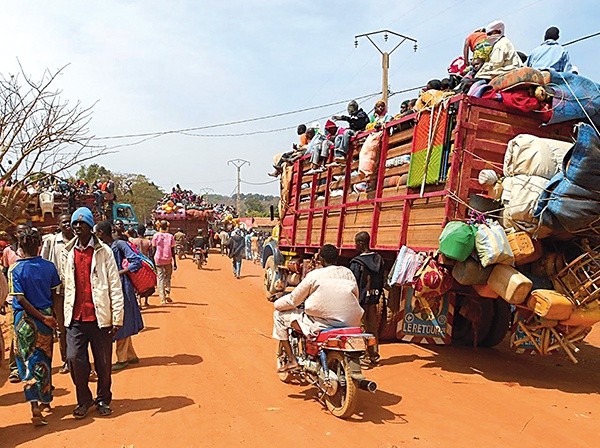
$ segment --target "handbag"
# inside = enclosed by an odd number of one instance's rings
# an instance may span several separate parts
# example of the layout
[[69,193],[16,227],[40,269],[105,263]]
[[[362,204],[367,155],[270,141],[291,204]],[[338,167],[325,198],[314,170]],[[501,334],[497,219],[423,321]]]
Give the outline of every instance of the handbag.
[[414,293],[415,297],[428,298],[434,298],[442,295],[449,291],[452,286],[452,279],[447,269],[442,266],[431,256],[429,256],[416,274],[414,280]]
[[[136,292],[143,297],[153,294],[157,283],[157,276],[154,264],[152,262],[149,258],[140,253],[136,246],[127,241],[127,243],[132,249],[141,259],[141,265],[140,269],[134,272],[128,270],[127,274],[131,281]],[[129,265],[128,259],[124,257],[122,263],[122,268],[127,269]]]

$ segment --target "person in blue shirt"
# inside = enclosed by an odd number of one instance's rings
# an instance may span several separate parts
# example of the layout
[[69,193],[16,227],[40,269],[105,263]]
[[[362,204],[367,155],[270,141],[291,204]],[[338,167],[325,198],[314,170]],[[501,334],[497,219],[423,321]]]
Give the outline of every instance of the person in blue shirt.
[[539,46],[533,49],[526,62],[526,66],[541,70],[552,68],[559,72],[572,72],[572,66],[569,59],[569,55],[562,45],[558,44],[559,34],[559,29],[556,27],[549,27],[545,33],[544,42]]
[[53,263],[37,255],[41,244],[41,237],[37,229],[27,228],[18,235],[19,246],[23,253],[23,257],[10,267],[8,274],[9,292],[13,299],[16,362],[20,378],[24,385],[25,398],[31,405],[33,425],[42,426],[48,423],[43,413],[51,410],[52,392],[51,366],[53,346],[53,336],[57,326],[53,306],[60,303],[57,289],[61,283],[57,270]]

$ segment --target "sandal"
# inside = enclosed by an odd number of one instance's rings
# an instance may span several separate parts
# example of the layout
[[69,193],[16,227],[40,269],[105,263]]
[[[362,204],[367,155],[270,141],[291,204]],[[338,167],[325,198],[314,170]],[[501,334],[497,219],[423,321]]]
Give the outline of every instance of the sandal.
[[113,412],[109,405],[106,403],[102,401],[101,401],[96,404],[96,408],[100,416],[110,416]]
[[35,427],[39,427],[48,425],[48,421],[42,416],[40,415],[38,416],[32,416],[31,420],[33,424]]
[[93,403],[89,403],[87,404],[81,404],[76,406],[72,413],[73,417],[77,419],[81,419],[85,417]]

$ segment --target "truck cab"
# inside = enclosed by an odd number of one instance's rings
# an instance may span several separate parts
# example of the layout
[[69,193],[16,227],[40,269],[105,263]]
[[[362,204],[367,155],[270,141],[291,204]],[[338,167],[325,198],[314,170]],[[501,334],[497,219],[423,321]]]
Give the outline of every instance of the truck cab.
[[139,224],[138,219],[133,208],[130,204],[122,203],[114,203],[112,210],[112,221],[119,220],[123,222],[126,229],[137,228],[138,224]]

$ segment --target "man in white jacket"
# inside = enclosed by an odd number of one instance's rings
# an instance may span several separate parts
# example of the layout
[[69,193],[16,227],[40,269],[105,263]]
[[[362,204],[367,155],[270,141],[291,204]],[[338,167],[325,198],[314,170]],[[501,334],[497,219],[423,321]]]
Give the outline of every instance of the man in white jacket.
[[[330,244],[326,244],[319,251],[318,259],[323,267],[309,272],[296,288],[291,293],[284,296],[275,301],[273,338],[280,341],[289,361],[286,365],[280,367],[277,371],[282,372],[295,369],[298,365],[292,351],[287,334],[287,329],[291,327],[293,322],[297,323],[305,336],[315,336],[319,331],[332,327],[360,326],[363,311],[358,300],[358,286],[354,275],[350,269],[342,266],[336,266],[338,255],[336,247]],[[304,302],[304,310],[296,308]]]
[[484,63],[475,76],[476,79],[483,79],[490,80],[495,77],[509,72],[524,65],[511,41],[505,35],[505,24],[501,21],[497,20],[488,24],[486,28],[487,40],[493,46],[488,61]]
[[[76,237],[66,245],[62,253],[61,265],[64,284],[64,319],[67,336],[67,360],[72,379],[76,387],[77,405],[73,412],[75,418],[84,418],[90,407],[95,404],[100,417],[112,414],[110,403],[112,398],[111,387],[111,372],[112,338],[122,325],[124,301],[118,270],[111,248],[100,241],[92,234],[94,223],[91,211],[82,206],[74,212],[71,218],[71,225]],[[88,354],[88,346],[91,346],[95,368],[98,376],[97,397],[94,401],[88,384],[91,367]]]

